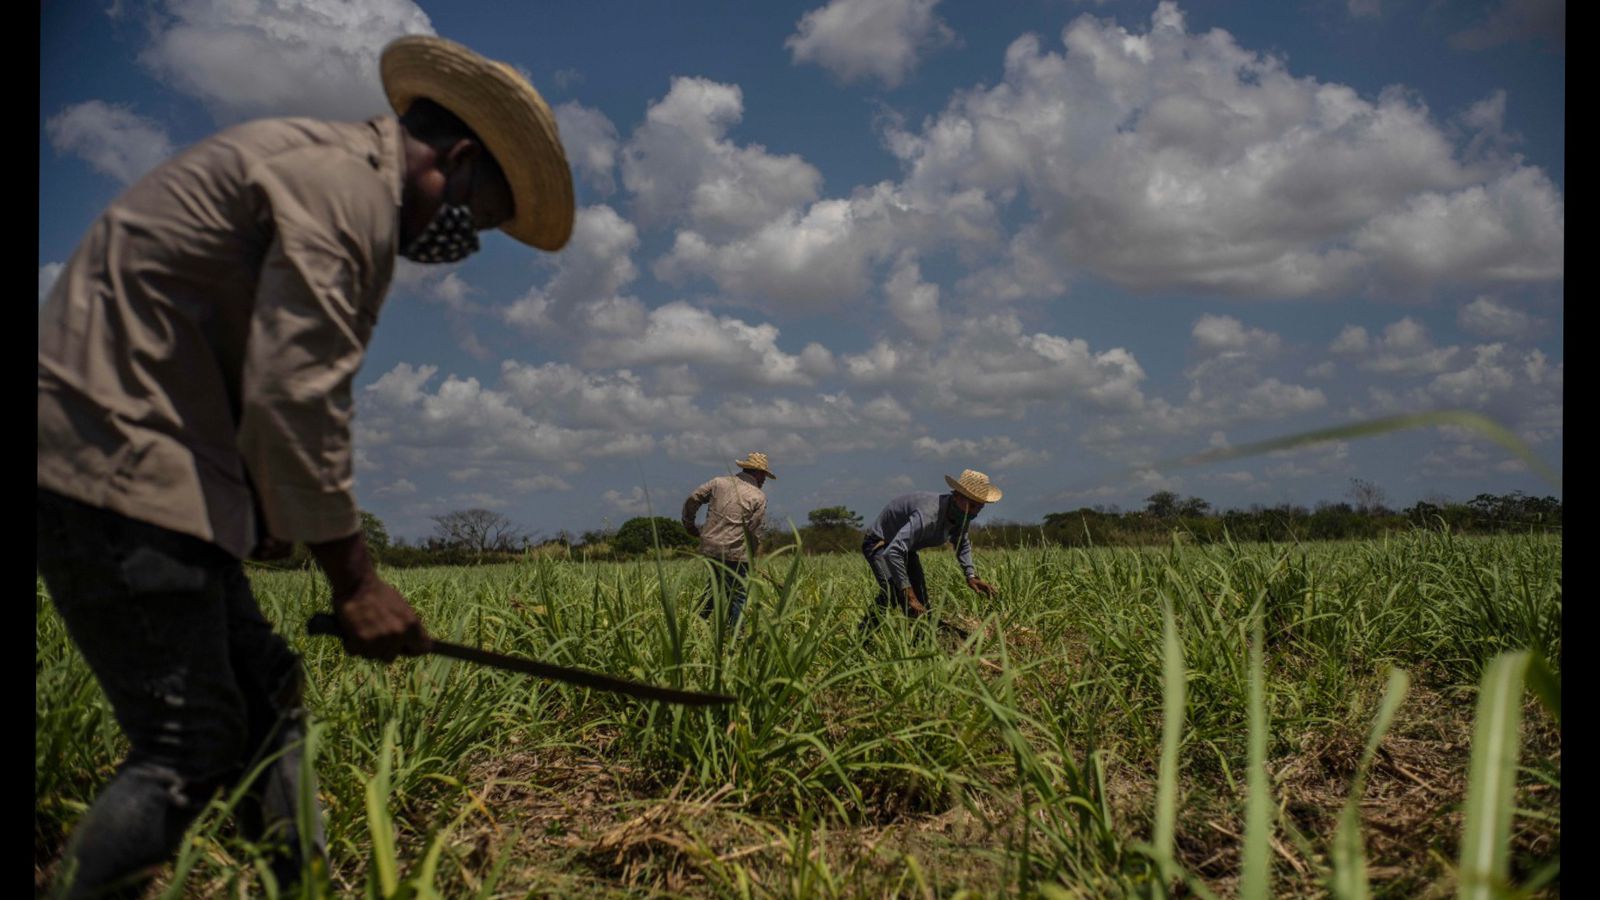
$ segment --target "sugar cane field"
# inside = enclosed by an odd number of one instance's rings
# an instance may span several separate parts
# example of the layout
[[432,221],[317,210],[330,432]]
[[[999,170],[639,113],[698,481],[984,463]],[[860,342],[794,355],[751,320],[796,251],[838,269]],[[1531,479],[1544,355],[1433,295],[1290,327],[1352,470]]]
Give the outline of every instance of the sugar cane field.
[[[769,897],[912,896],[1559,896],[1560,843],[1561,538],[1539,534],[1470,537],[1420,529],[1373,541],[984,551],[978,561],[999,599],[972,594],[949,553],[924,553],[934,615],[915,621],[893,614],[865,638],[857,626],[875,591],[859,555],[764,556],[736,633],[696,615],[709,564],[683,555],[610,563],[534,556],[505,565],[385,570],[439,638],[664,685],[736,695],[735,705],[695,709],[644,702],[430,656],[381,665],[347,657],[336,640],[304,636],[304,621],[327,605],[328,586],[315,571],[250,570],[261,608],[306,659],[310,739],[328,840],[328,862],[294,896],[455,897],[596,896]],[[44,887],[70,829],[127,749],[107,704],[38,581],[36,593],[35,883]],[[258,848],[236,835],[222,794],[194,825],[154,897],[272,896],[276,891]]]

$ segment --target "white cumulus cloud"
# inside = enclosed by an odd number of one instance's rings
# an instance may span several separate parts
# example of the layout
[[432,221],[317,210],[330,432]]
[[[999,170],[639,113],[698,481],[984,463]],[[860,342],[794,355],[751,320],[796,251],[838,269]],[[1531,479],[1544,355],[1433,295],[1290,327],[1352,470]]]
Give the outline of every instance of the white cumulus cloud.
[[773,155],[759,145],[740,146],[727,138],[727,133],[743,117],[743,96],[740,87],[700,78],[677,77],[665,97],[648,108],[645,121],[622,148],[621,171],[624,184],[633,195],[634,207],[642,223],[678,222],[716,241],[742,232],[816,198],[822,174],[797,155]]
[[[580,208],[575,215],[573,235],[567,246],[547,263],[555,270],[548,280],[534,286],[500,312],[507,324],[532,332],[560,327],[563,336],[576,325],[600,325],[603,330],[611,330],[618,316],[626,318],[631,310],[641,309],[635,300],[618,296],[639,274],[631,256],[640,243],[637,228],[606,204]],[[581,315],[583,320],[574,323],[573,315]]]
[[381,85],[378,64],[380,52],[389,41],[402,35],[435,33],[428,15],[412,0],[232,0],[220,3],[209,0],[163,0],[152,18],[153,29],[139,60],[169,85],[204,102],[218,119],[233,120],[276,115],[307,115],[341,119],[360,119],[389,110]]
[[1450,191],[1428,191],[1413,195],[1393,209],[1373,218],[1355,233],[1352,244],[1398,285],[1446,283],[1510,283],[1548,281],[1560,278],[1564,271],[1564,201],[1552,182],[1539,170],[1522,166],[1487,183]]
[[[978,273],[969,284],[993,296],[1046,296],[1064,289],[1073,273],[1088,272],[1129,288],[1253,296],[1294,297],[1366,288],[1409,289],[1438,282],[1546,281],[1561,277],[1562,199],[1547,176],[1508,157],[1464,151],[1477,135],[1472,122],[1441,125],[1414,94],[1396,86],[1370,98],[1343,84],[1294,75],[1281,58],[1247,49],[1225,30],[1191,33],[1178,4],[1165,0],[1142,31],[1085,14],[1064,28],[1059,53],[1029,34],[1011,43],[1000,84],[957,92],[943,111],[914,130],[891,124],[885,142],[907,167],[904,190],[926,192],[976,187],[992,198],[1024,197],[1034,214],[1012,238],[1007,260]],[[1493,117],[1478,116],[1476,129],[1499,133]]]
[[843,392],[818,394],[806,400],[767,396],[733,395],[718,405],[705,428],[668,435],[661,441],[669,457],[709,465],[725,465],[730,454],[759,449],[767,453],[775,467],[816,462],[820,454],[882,449],[905,439],[914,417],[892,394],[882,393],[862,402]]
[[959,463],[963,466],[983,470],[989,468],[1001,471],[1016,468],[1038,465],[1051,459],[1048,451],[1031,449],[1018,445],[1010,436],[991,436],[979,439],[955,438],[942,441],[924,435],[912,441],[912,453],[918,458]]
[[1338,354],[1359,359],[1358,367],[1375,373],[1409,375],[1438,373],[1448,369],[1461,349],[1455,346],[1439,347],[1434,345],[1424,325],[1409,316],[1387,326],[1379,337],[1371,338],[1362,326],[1347,326],[1330,345],[1330,350]]
[[564,492],[573,490],[572,486],[565,480],[556,476],[542,474],[532,476],[512,479],[510,483],[511,489],[520,493],[552,491]]
[[890,311],[914,338],[925,343],[938,340],[943,330],[939,304],[940,292],[939,285],[923,282],[915,255],[908,251],[901,256],[884,288]]
[[1525,338],[1533,334],[1542,323],[1531,315],[1495,297],[1484,295],[1463,306],[1458,313],[1457,321],[1464,329],[1486,338],[1514,339]]
[[611,194],[615,189],[615,173],[620,147],[616,126],[602,112],[572,101],[558,105],[554,109],[563,149],[575,175],[603,196]]
[[515,384],[503,389],[485,386],[475,378],[447,375],[430,389],[439,371],[435,366],[400,363],[358,394],[357,442],[367,454],[398,462],[402,468],[450,467],[457,470],[475,467],[496,477],[525,476],[524,467],[533,462],[557,464],[568,471],[581,471],[589,460],[637,456],[653,448],[655,440],[648,434],[629,426],[584,427],[572,422],[555,422],[527,403]]
[[45,129],[56,151],[80,156],[97,171],[113,178],[123,185],[130,184],[172,155],[174,147],[164,127],[154,120],[137,114],[127,107],[93,100],[70,106],[47,120]]
[[634,517],[647,516],[653,508],[655,514],[661,514],[665,508],[659,502],[660,498],[651,498],[641,486],[635,485],[626,493],[613,489],[604,492],[602,499],[608,506],[625,516]]
[[1056,407],[1072,401],[1097,410],[1126,411],[1140,408],[1145,400],[1138,385],[1146,376],[1133,355],[1121,347],[1094,353],[1084,340],[1042,333],[1026,333],[1019,319],[1011,315],[994,315],[966,320],[946,346],[936,349],[882,341],[863,353],[844,356],[844,369],[851,379],[862,384],[901,384],[915,391],[919,404],[972,417],[1017,417],[1039,403]]
[[502,365],[502,379],[506,392],[522,408],[540,416],[579,427],[612,429],[620,431],[643,427],[681,427],[704,421],[704,412],[695,405],[692,393],[674,391],[670,383],[663,384],[659,379],[647,379],[627,369],[611,372],[586,371],[565,363],[551,362],[535,365],[507,360]]
[[1229,316],[1204,315],[1192,326],[1192,335],[1197,350],[1204,356],[1247,354],[1262,356],[1275,355],[1281,346],[1280,336],[1262,329],[1245,327],[1239,320]]
[[833,0],[826,5],[808,12],[797,23],[796,32],[785,41],[794,62],[818,64],[845,83],[874,77],[889,88],[898,87],[915,68],[924,54],[953,42],[955,33],[933,13],[938,0]]
[[650,311],[639,334],[593,339],[582,347],[582,358],[587,365],[614,366],[668,365],[689,364],[697,371],[715,374],[731,382],[764,385],[809,385],[833,369],[833,355],[820,345],[810,344],[798,355],[785,352],[777,344],[779,330],[771,324],[751,324],[737,318],[716,315],[680,300]]

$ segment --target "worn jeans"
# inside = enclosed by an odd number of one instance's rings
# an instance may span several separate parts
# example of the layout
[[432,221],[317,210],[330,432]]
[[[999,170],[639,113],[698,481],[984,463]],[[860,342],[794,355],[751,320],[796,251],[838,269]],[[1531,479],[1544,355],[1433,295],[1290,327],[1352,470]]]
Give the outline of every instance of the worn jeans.
[[714,613],[716,597],[719,591],[728,605],[728,627],[731,631],[737,624],[747,597],[749,565],[748,561],[730,561],[716,557],[706,557],[712,564],[713,574],[703,598],[700,611],[701,617],[709,620]]
[[[895,607],[910,616],[910,611],[902,590],[894,588],[885,551],[888,545],[880,539],[867,534],[863,541],[861,549],[877,583],[878,591],[875,601],[868,609],[857,630],[868,633],[879,624],[883,609]],[[930,608],[924,573],[917,553],[911,551],[906,558],[906,573],[908,581],[919,601],[925,609]]]
[[[59,615],[105,694],[132,749],[76,826],[62,861],[63,877],[73,877],[67,897],[138,896],[151,870],[172,856],[185,830],[218,790],[229,787],[265,756],[288,749],[253,785],[237,812],[242,830],[254,840],[269,836],[283,842],[271,865],[282,883],[300,872],[299,839],[293,825],[302,725],[300,660],[261,615],[240,562],[208,542],[80,503],[41,489],[37,501],[37,563]],[[321,852],[320,815],[310,842]]]

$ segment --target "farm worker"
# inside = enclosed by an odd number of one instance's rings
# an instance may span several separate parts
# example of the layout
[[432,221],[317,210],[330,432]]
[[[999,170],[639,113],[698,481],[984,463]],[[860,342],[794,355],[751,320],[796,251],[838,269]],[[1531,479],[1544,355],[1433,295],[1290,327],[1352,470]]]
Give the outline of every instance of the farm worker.
[[[690,494],[683,504],[682,523],[689,534],[700,538],[699,552],[712,562],[713,575],[700,610],[702,618],[711,618],[718,592],[728,600],[729,629],[737,625],[747,594],[749,567],[758,545],[766,511],[766,498],[762,489],[766,479],[776,479],[763,452],[752,452],[745,458],[734,461],[741,470],[738,474],[720,476],[707,481]],[[701,505],[708,505],[704,528],[696,526],[696,518]]]
[[[574,223],[571,177],[550,108],[515,70],[441,38],[405,37],[388,44],[381,57],[381,80],[395,113],[360,122],[284,119],[253,121],[218,133],[165,162],[118,197],[90,228],[39,310],[37,562],[53,601],[132,745],[128,757],[75,827],[61,866],[69,896],[132,894],[175,849],[185,828],[216,792],[276,750],[291,750],[259,781],[241,825],[286,828],[275,868],[292,882],[302,871],[293,819],[302,718],[300,660],[260,613],[240,560],[285,555],[294,542],[305,542],[329,581],[347,653],[379,660],[426,652],[430,639],[407,599],[377,575],[363,538],[352,484],[352,386],[399,256],[422,263],[453,263],[478,249],[478,231],[497,227],[519,241],[551,252],[565,245]],[[320,815],[311,845],[322,851]]]
[[995,588],[977,578],[972,560],[968,526],[986,504],[1000,500],[1002,493],[983,472],[966,469],[957,480],[945,475],[950,493],[914,492],[891,499],[864,535],[862,551],[880,590],[859,627],[864,632],[876,627],[883,609],[894,604],[914,619],[927,613],[929,601],[918,551],[951,543],[970,589],[991,598],[997,595]]

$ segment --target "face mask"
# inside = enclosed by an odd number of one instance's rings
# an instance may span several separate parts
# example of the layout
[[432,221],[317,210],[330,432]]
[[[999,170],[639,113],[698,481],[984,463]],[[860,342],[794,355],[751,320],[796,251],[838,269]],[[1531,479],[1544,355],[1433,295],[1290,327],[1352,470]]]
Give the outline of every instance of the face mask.
[[471,210],[467,205],[447,205],[441,206],[422,233],[407,247],[401,251],[401,255],[412,261],[420,263],[449,263],[458,261],[478,251],[480,246],[476,230],[473,226]]
[[970,521],[976,517],[976,513],[969,514],[962,511],[952,499],[948,507],[947,514],[947,520],[950,525],[954,526],[958,526]]

